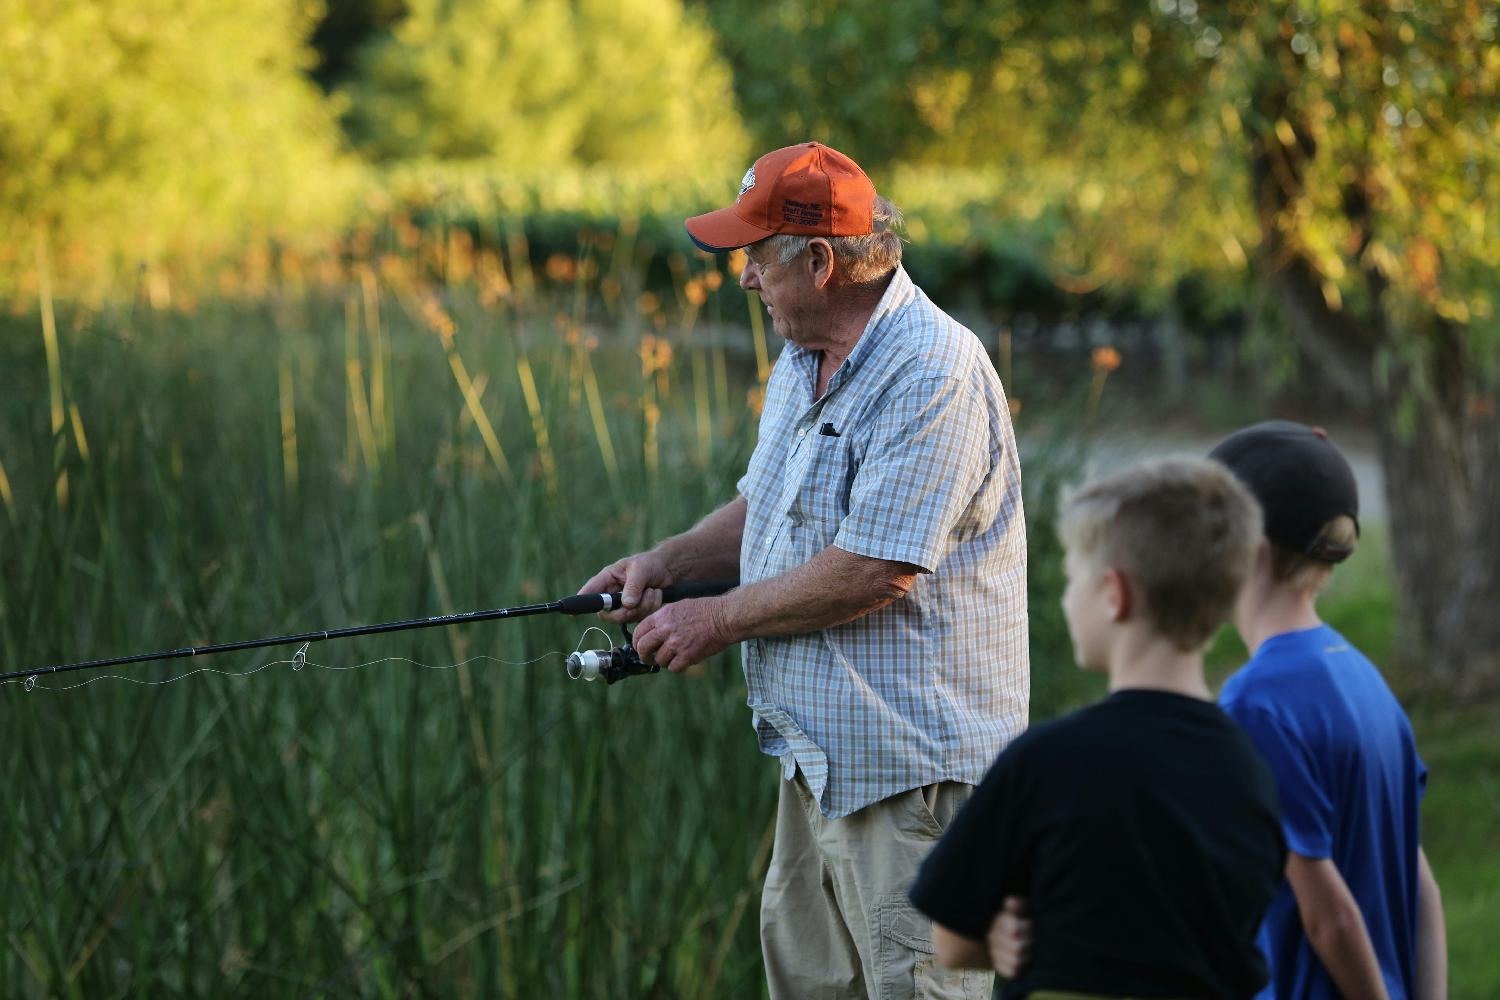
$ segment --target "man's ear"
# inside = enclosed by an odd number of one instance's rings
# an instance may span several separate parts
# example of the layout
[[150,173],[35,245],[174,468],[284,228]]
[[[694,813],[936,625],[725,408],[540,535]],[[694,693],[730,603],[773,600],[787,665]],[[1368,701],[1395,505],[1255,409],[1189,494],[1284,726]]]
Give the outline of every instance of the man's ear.
[[807,258],[814,287],[822,290],[832,279],[835,268],[835,259],[831,244],[824,238],[813,238],[807,246]]
[[1134,598],[1128,577],[1115,568],[1106,568],[1103,579],[1105,590],[1104,596],[1110,615],[1110,622],[1120,623],[1129,619],[1133,610]]

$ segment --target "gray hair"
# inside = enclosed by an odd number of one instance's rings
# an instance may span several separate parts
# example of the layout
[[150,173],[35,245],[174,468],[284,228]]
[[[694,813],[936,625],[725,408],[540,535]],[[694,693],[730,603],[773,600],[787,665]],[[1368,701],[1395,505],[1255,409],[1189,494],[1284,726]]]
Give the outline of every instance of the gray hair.
[[[902,262],[902,240],[897,230],[903,223],[903,215],[889,199],[877,196],[873,208],[873,230],[871,234],[860,236],[826,237],[833,250],[835,258],[848,283],[863,284],[883,278]],[[807,248],[814,237],[782,234],[766,238],[767,257],[783,265],[788,264]]]

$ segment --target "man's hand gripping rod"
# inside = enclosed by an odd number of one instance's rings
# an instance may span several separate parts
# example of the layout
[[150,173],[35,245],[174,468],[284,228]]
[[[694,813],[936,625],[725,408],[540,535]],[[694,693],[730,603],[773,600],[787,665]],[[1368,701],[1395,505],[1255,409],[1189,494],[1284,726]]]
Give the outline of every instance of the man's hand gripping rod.
[[[574,652],[567,658],[567,671],[570,678],[591,681],[603,678],[608,685],[635,675],[658,673],[661,669],[658,665],[644,663],[634,649],[628,624],[624,629],[627,644],[606,650],[587,650]],[[714,596],[735,588],[739,585],[738,579],[664,587],[662,591],[663,604],[681,600]],[[620,609],[620,595],[602,595],[612,598],[614,603],[600,610]]]

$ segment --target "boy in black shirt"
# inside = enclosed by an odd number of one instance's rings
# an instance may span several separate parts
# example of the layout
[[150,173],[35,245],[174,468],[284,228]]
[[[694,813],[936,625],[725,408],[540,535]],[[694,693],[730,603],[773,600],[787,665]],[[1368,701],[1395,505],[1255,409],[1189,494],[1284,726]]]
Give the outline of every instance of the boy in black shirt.
[[1043,997],[1051,990],[1092,996],[1249,998],[1267,979],[1255,942],[1257,927],[1280,882],[1284,852],[1273,777],[1245,735],[1212,701],[1202,673],[1202,649],[1229,613],[1250,569],[1261,530],[1260,511],[1245,489],[1217,464],[1190,458],[1140,464],[1088,486],[1067,505],[1061,523],[1068,583],[1062,603],[1080,667],[1108,672],[1111,695],[1103,702],[1030,730],[1006,749],[921,869],[910,899],[934,920],[938,955],[947,964],[989,966],[985,935],[1010,897],[1023,897],[1033,925],[1030,962],[1003,990],[1004,998]]

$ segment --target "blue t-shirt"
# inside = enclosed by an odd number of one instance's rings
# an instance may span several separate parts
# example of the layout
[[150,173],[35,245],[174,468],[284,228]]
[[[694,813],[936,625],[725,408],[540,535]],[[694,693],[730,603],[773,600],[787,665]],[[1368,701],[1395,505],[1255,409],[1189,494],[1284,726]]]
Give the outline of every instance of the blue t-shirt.
[[[1415,959],[1420,803],[1427,777],[1408,719],[1374,665],[1335,630],[1325,625],[1267,639],[1248,664],[1226,682],[1219,699],[1226,712],[1244,727],[1269,764],[1277,782],[1288,849],[1310,860],[1332,859],[1361,909],[1392,1000],[1406,1000],[1412,995]],[[1306,1000],[1340,996],[1305,934],[1291,887],[1284,880],[1260,931],[1259,940],[1273,975],[1259,1000]]]

